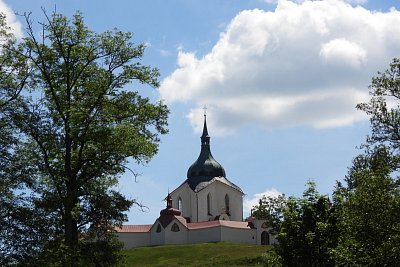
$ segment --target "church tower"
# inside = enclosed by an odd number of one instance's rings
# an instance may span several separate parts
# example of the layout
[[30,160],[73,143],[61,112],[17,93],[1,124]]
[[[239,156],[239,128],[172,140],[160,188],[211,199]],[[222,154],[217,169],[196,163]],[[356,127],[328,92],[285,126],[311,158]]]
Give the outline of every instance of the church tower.
[[210,145],[210,138],[207,127],[206,114],[204,114],[204,121],[203,130],[201,138],[201,147],[200,154],[195,162],[189,168],[187,172],[187,178],[178,188],[171,192],[171,196],[173,200],[173,207],[181,211],[182,216],[186,218],[188,222],[198,222],[214,220],[225,220],[242,221],[243,217],[243,191],[237,186],[228,180],[224,169],[221,164],[216,161],[212,155]]

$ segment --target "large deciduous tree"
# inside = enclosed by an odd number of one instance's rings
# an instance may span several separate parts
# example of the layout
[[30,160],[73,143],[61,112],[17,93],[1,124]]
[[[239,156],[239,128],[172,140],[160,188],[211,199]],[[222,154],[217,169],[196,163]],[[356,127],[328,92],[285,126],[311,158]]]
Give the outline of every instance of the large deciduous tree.
[[278,253],[281,257],[283,266],[334,266],[334,263],[329,254],[329,250],[335,247],[337,242],[336,216],[334,207],[332,207],[330,201],[327,196],[320,195],[317,191],[314,182],[310,181],[307,184],[307,188],[304,192],[302,198],[289,197],[283,210],[283,219],[279,233],[277,236],[279,243],[276,248]]
[[400,59],[394,59],[390,65],[390,68],[372,79],[370,90],[371,99],[366,103],[359,104],[357,108],[365,112],[370,118],[372,131],[365,144],[365,154],[356,157],[345,180],[345,186],[339,185],[335,193],[342,199],[342,209],[339,217],[340,234],[338,247],[333,250],[337,264],[341,266],[355,265],[370,266],[396,266],[400,260],[400,181],[398,175],[400,163]]
[[132,34],[115,30],[98,33],[89,30],[85,24],[81,14],[77,13],[71,20],[60,14],[54,13],[50,16],[45,13],[46,18],[39,32],[28,16],[26,16],[26,35],[16,52],[27,61],[30,71],[30,75],[22,93],[15,101],[9,115],[18,131],[20,144],[15,151],[19,157],[18,163],[28,172],[30,178],[31,206],[38,220],[43,218],[47,223],[47,228],[38,230],[38,235],[42,234],[47,237],[48,242],[35,244],[44,252],[40,255],[47,262],[56,259],[54,264],[67,265],[106,265],[115,263],[117,258],[111,252],[119,246],[113,242],[111,233],[115,225],[121,224],[126,218],[123,212],[129,209],[133,201],[126,198],[116,190],[119,176],[129,169],[127,165],[129,158],[138,163],[147,163],[157,152],[159,135],[167,133],[167,108],[162,102],[152,103],[130,87],[133,81],[154,87],[158,86],[158,70],[138,63],[143,56],[145,45],[132,43]]
[[369,154],[357,156],[354,161],[354,165],[350,170],[346,181],[352,181],[347,183],[347,187],[339,186],[336,191],[336,195],[341,198],[341,204],[338,218],[339,234],[338,246],[332,250],[337,266],[344,266],[354,265],[361,266],[396,266],[400,260],[400,195],[399,184],[391,177],[392,167],[392,158],[386,147],[376,147]]

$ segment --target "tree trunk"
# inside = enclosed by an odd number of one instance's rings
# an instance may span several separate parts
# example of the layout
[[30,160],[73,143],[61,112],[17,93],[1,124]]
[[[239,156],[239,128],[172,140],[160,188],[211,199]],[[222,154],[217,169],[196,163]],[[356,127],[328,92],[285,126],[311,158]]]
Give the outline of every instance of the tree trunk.
[[65,216],[64,221],[65,233],[64,240],[65,244],[68,248],[71,255],[69,258],[70,261],[68,265],[74,267],[78,259],[78,255],[74,254],[78,251],[78,241],[79,237],[78,235],[77,216],[75,207],[78,205],[77,190],[75,186],[67,186],[67,194],[65,206]]

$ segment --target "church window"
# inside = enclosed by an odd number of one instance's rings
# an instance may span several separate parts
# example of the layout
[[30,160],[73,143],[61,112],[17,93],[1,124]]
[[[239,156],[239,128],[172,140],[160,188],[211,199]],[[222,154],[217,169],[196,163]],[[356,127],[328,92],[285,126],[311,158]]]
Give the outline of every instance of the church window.
[[225,211],[228,215],[229,213],[230,208],[229,201],[229,197],[227,193],[225,196]]
[[207,213],[208,215],[212,215],[211,212],[211,195],[210,192],[207,196]]
[[180,230],[179,226],[175,223],[174,223],[171,228],[171,231],[174,232],[179,232]]
[[182,200],[180,196],[178,199],[178,210],[181,211],[182,211]]
[[159,223],[156,230],[157,233],[160,233],[161,231],[161,226]]

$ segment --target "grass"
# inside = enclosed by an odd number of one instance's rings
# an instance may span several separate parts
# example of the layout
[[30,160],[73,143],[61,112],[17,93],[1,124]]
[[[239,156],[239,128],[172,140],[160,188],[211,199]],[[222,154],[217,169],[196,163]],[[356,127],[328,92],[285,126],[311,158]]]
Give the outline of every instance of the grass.
[[211,243],[180,245],[169,245],[150,247],[142,247],[124,251],[127,266],[139,266],[143,267],[148,266],[185,266],[189,267],[200,266],[256,266],[261,260],[261,255],[267,251],[270,247],[255,245],[236,243],[223,242],[221,243]]

